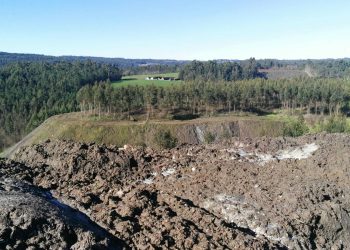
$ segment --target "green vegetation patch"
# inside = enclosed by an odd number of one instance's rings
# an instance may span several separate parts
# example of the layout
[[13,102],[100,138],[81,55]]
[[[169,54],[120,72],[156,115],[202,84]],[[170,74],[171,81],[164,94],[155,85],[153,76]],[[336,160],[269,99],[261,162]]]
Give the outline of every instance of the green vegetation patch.
[[313,127],[313,131],[316,132],[320,132],[325,131],[329,133],[350,133],[350,120],[343,116],[331,116],[327,118],[320,121]]
[[204,139],[205,143],[209,144],[214,142],[216,138],[215,136],[216,135],[212,133],[208,131],[208,133],[207,131],[204,135]]
[[300,116],[296,119],[290,118],[290,119],[286,124],[283,131],[283,135],[286,136],[296,137],[301,136],[309,132],[309,128],[305,122],[303,116]]
[[141,75],[137,75],[125,76],[121,79],[123,80],[113,82],[112,85],[114,87],[138,86],[142,86],[153,85],[157,86],[166,87],[173,84],[178,84],[183,82],[180,80],[173,81],[165,80],[146,80],[147,77],[157,77],[155,76],[164,77],[172,77],[176,78],[178,77],[178,73],[168,73],[166,74],[161,74]]
[[177,138],[171,134],[170,130],[159,130],[155,133],[154,140],[155,144],[160,148],[165,149],[170,149],[175,147],[177,143]]

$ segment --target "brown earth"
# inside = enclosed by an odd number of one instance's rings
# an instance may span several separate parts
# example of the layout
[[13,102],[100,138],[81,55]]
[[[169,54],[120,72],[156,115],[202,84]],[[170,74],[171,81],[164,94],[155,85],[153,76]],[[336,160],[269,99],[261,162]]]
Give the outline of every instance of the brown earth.
[[92,221],[84,214],[65,205],[60,203],[48,193],[27,183],[9,178],[0,178],[0,249],[122,249],[123,242],[112,235]]
[[[3,162],[0,171],[0,177],[4,179],[10,178],[45,193],[50,192],[64,206],[86,214],[92,223],[96,223],[93,228],[105,229],[103,236],[111,242],[117,242],[121,248],[150,249],[155,248],[194,249],[350,249],[350,181],[349,177],[350,155],[350,136],[339,134],[319,134],[296,138],[283,138],[233,139],[229,142],[206,145],[183,145],[171,150],[157,151],[147,148],[126,146],[123,150],[113,146],[77,143],[65,141],[47,141],[41,144],[21,149],[13,158],[18,162]],[[0,223],[0,242],[9,240],[9,236],[1,233],[9,227]],[[0,197],[5,194],[0,185]],[[90,224],[85,226],[85,230],[90,230]],[[41,198],[50,203],[50,198]],[[37,231],[41,238],[43,232]],[[4,208],[0,205],[1,215]]]

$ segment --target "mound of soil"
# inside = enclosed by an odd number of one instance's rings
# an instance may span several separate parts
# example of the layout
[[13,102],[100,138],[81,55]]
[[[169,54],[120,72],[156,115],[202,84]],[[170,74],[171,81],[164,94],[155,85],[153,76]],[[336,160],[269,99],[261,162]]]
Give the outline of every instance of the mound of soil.
[[[342,134],[320,134],[296,138],[286,138],[234,139],[227,143],[204,145],[183,145],[171,150],[155,151],[151,149],[126,146],[122,149],[112,146],[76,143],[64,141],[47,141],[41,144],[24,148],[15,155],[15,160],[22,163],[11,162],[3,163],[0,169],[0,177],[14,179],[19,183],[31,183],[31,187],[49,192],[54,197],[38,197],[53,206],[52,210],[58,209],[50,198],[88,216],[90,220],[106,231],[104,237],[111,242],[117,242],[120,247],[130,248],[219,249],[267,249],[271,248],[310,249],[344,249],[350,246],[350,194],[349,167],[350,137]],[[49,214],[50,209],[41,213]]]
[[3,249],[122,249],[124,243],[93,222],[85,215],[80,212],[60,203],[49,194],[29,184],[9,178],[0,178],[0,248]]

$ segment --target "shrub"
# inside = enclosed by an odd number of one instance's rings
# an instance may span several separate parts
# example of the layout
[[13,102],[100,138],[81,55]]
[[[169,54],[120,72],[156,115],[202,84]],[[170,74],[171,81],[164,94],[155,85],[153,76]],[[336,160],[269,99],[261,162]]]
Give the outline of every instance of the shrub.
[[209,144],[215,141],[215,135],[213,133],[209,132],[205,132],[204,137],[204,142],[208,144]]
[[232,139],[232,136],[229,131],[230,130],[225,129],[222,134],[221,137],[221,139],[226,140],[230,139],[231,137]]
[[303,135],[308,132],[309,132],[309,129],[304,120],[303,116],[299,116],[297,120],[290,120],[284,127],[283,131],[283,135],[286,136],[297,137]]
[[177,143],[177,139],[173,136],[169,130],[158,130],[154,137],[155,144],[159,147],[163,149],[169,149],[175,147]]
[[320,129],[321,131],[325,131],[331,133],[340,133],[347,132],[348,130],[347,122],[345,117],[341,116],[332,116],[327,120],[320,123]]

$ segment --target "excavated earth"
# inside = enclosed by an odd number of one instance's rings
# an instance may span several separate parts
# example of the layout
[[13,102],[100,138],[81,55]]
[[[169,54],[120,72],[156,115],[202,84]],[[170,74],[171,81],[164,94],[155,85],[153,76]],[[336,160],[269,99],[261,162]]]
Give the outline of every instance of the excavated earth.
[[182,145],[172,150],[156,151],[152,149],[127,146],[123,148],[93,144],[83,144],[65,141],[50,141],[20,149],[14,157],[13,161],[7,160],[0,161],[0,249],[160,249],[350,249],[350,136],[339,134],[318,134],[295,138],[281,138],[233,139],[224,143],[204,145]]

